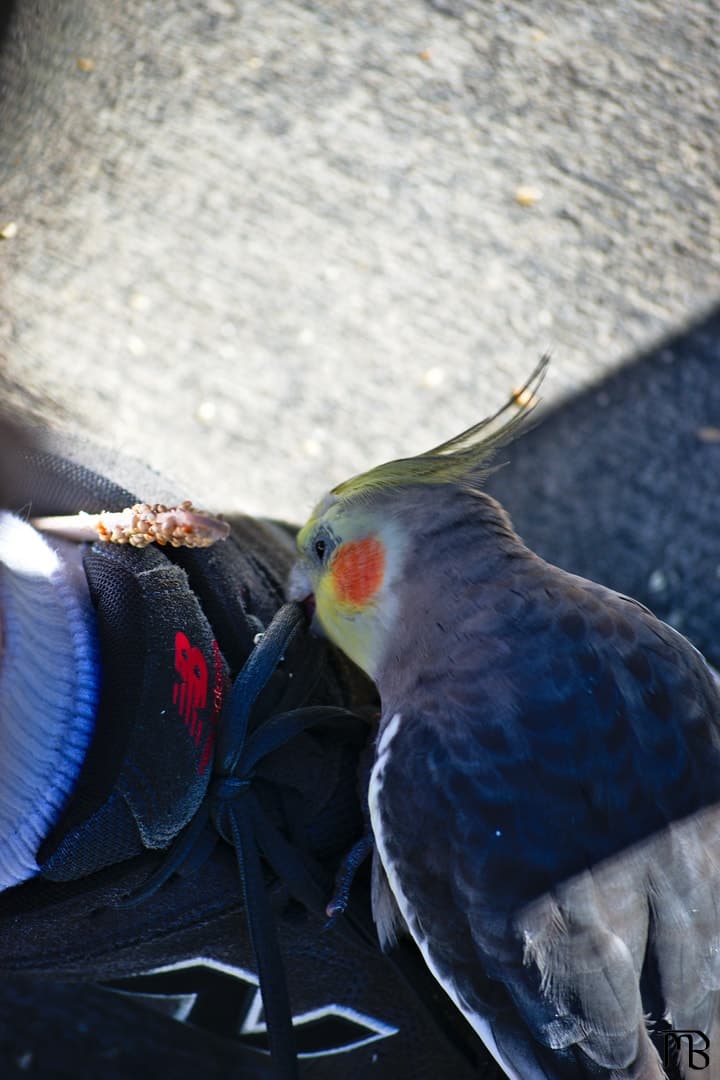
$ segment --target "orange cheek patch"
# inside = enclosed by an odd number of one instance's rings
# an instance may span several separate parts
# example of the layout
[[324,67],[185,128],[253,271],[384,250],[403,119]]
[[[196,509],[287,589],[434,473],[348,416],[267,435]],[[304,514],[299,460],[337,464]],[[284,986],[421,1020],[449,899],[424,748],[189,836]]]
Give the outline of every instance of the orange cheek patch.
[[336,595],[339,601],[360,607],[367,603],[378,590],[382,584],[385,568],[385,554],[383,545],[375,537],[368,537],[357,541],[349,541],[339,547],[332,564],[332,578]]

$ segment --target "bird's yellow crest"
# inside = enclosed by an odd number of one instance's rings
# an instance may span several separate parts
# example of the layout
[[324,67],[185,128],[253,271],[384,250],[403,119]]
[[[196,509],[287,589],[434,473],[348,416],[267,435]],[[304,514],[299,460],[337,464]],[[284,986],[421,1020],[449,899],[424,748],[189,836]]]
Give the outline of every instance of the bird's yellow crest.
[[415,456],[384,463],[345,481],[333,488],[331,494],[343,498],[377,489],[416,483],[452,483],[468,478],[475,480],[481,479],[493,454],[503,445],[510,441],[537,403],[537,394],[543,381],[550,359],[549,354],[544,354],[525,384],[513,393],[509,400],[495,413],[441,444]]
[[296,539],[301,557],[292,572],[289,595],[299,600],[314,594],[317,625],[372,677],[389,635],[393,633],[396,608],[396,584],[403,576],[408,537],[397,511],[403,500],[385,500],[381,496],[416,485],[461,483],[475,488],[487,473],[492,453],[510,440],[534,406],[549,360],[544,355],[528,380],[497,413],[425,453],[379,465],[336,486],[316,508]]

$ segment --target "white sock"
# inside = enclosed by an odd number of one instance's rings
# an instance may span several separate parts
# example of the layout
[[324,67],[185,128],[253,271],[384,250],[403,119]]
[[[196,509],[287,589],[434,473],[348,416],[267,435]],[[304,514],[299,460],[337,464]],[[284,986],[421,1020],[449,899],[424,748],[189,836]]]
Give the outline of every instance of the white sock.
[[93,731],[99,693],[100,668],[95,621],[85,578],[73,559],[65,559],[30,525],[9,513],[0,511],[0,890],[19,883],[37,874],[36,852],[57,819],[77,780]]

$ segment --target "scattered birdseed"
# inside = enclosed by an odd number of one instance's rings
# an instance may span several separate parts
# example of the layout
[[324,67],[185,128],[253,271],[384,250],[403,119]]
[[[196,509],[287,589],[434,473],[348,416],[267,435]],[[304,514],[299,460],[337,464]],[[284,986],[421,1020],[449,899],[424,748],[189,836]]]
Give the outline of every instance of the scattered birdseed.
[[648,580],[648,588],[651,593],[656,594],[663,592],[667,587],[667,579],[665,574],[660,568],[652,572]]
[[537,187],[530,185],[520,185],[515,192],[515,199],[518,204],[526,208],[532,208],[542,197],[542,193]]
[[445,371],[440,367],[432,367],[425,372],[422,377],[422,384],[431,389],[434,389],[440,386],[445,380]]
[[696,433],[697,437],[701,442],[710,443],[720,443],[720,427],[710,426],[705,426],[698,429]]
[[317,458],[321,455],[322,449],[320,444],[316,439],[309,437],[303,440],[301,445],[304,453],[309,457],[313,458]]
[[215,402],[210,400],[205,400],[200,403],[196,410],[196,417],[199,422],[204,425],[210,425],[215,419],[217,415],[217,407]]
[[145,355],[146,351],[146,346],[144,341],[136,335],[130,335],[127,340],[127,348],[133,356],[139,357]]
[[150,299],[144,294],[136,292],[131,295],[129,301],[129,305],[133,310],[140,311],[145,311],[149,309],[150,305]]
[[524,409],[537,404],[538,399],[529,389],[525,388],[520,389],[516,388],[512,390],[511,395],[513,402],[519,407]]

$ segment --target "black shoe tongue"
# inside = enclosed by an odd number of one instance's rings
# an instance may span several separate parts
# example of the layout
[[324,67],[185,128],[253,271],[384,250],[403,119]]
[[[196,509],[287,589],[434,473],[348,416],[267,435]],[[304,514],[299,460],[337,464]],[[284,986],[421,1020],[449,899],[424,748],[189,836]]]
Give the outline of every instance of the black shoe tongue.
[[153,546],[143,549],[94,545],[85,556],[85,569],[97,617],[103,667],[102,688],[95,735],[70,803],[38,854],[42,874],[55,880],[71,880],[150,849],[165,849],[195,813],[208,787],[221,708],[228,683],[227,668],[210,624],[191,589],[185,571]]

